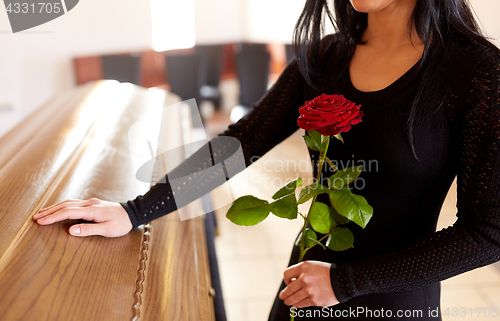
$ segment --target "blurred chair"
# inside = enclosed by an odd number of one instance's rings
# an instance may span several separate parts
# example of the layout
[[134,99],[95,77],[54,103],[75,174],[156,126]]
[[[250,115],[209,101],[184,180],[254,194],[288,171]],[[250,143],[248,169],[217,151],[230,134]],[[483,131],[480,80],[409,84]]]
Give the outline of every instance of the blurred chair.
[[232,122],[236,122],[247,113],[250,111],[252,104],[256,103],[266,92],[268,83],[270,59],[270,54],[267,52],[265,44],[242,44],[239,52],[236,53],[236,61],[238,78],[240,85],[240,104],[232,109],[230,117]]
[[256,55],[268,52],[267,49],[267,44],[259,43],[240,43],[236,51],[237,53],[254,54]]
[[102,61],[102,73],[104,79],[112,79],[117,80],[121,82],[127,82],[135,84],[140,86],[140,81],[141,77],[140,72],[140,55],[106,55],[101,57]]
[[201,99],[211,101],[214,105],[214,109],[219,109],[221,105],[221,93],[219,89],[219,84],[222,68],[223,45],[198,45],[195,47],[196,53],[205,57],[201,61],[202,65],[199,67],[202,71],[202,75],[205,74],[204,83],[201,84],[200,91],[200,95]]
[[201,85],[205,82],[206,76],[206,72],[200,68],[206,58],[202,55],[188,53],[190,54],[168,54],[165,56],[168,79],[170,86],[172,92],[180,96],[182,100],[186,100],[194,98],[197,100],[197,104],[199,104],[201,99],[200,92]]
[[295,55],[293,51],[293,45],[291,44],[286,44],[285,47],[286,53],[287,65],[290,62]]
[[[167,54],[165,57],[168,80],[170,87],[170,91],[180,96],[181,100],[188,100],[194,98],[199,111],[199,107],[202,99],[200,93],[200,88],[206,81],[206,71],[200,67],[205,63],[206,57],[195,53],[186,53],[184,54]],[[204,125],[198,122],[194,122],[192,127],[200,127]],[[195,119],[194,114],[193,116],[193,122]],[[197,111],[192,110],[192,113]]]

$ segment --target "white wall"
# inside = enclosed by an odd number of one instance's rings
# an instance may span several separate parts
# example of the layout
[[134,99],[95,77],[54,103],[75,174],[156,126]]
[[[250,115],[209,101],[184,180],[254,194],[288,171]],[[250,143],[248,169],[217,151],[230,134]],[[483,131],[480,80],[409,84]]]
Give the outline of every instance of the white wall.
[[271,42],[278,43],[291,43],[293,29],[306,0],[195,0],[196,43],[208,43],[244,41],[267,43]]
[[500,46],[500,21],[499,17],[500,11],[500,0],[470,0],[472,6],[478,20],[486,35],[492,38],[493,42],[498,46]]
[[72,87],[74,83],[72,57],[88,54],[107,53],[151,48],[151,25],[149,1],[141,0],[81,0],[78,5],[66,14],[45,24],[16,34],[12,34],[6,11],[0,6],[0,106],[10,105],[15,109],[12,113],[0,111],[0,136],[15,123],[41,105],[51,97]]
[[244,3],[244,36],[248,41],[261,42],[274,42],[291,43],[293,30],[296,22],[304,6],[305,0],[246,0]]
[[244,18],[243,4],[245,0],[195,0],[195,32],[196,42],[199,44],[222,43],[229,42],[237,42],[243,40],[244,28],[242,22]]

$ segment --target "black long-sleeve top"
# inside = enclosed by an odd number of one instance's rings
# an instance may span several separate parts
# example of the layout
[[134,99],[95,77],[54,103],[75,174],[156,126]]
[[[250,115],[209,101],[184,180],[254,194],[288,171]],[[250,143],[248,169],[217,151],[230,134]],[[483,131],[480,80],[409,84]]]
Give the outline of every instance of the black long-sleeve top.
[[[355,236],[354,248],[341,252],[324,250],[317,246],[308,252],[304,259],[332,262],[331,285],[340,303],[365,294],[395,292],[430,284],[500,260],[500,58],[492,50],[476,48],[458,49],[453,52],[449,91],[443,105],[424,117],[416,117],[414,125],[414,145],[418,160],[413,154],[409,143],[407,122],[411,106],[422,78],[422,73],[417,64],[389,87],[375,92],[361,92],[352,85],[347,68],[329,94],[341,94],[361,107],[365,115],[362,122],[343,135],[345,145],[333,139],[327,156],[341,167],[365,164],[365,170],[352,185],[353,192],[363,195],[374,208],[373,217],[364,230],[354,224],[348,224]],[[238,158],[228,159],[241,146],[247,166],[288,137],[297,130],[298,107],[320,94],[307,86],[294,60],[287,67],[274,85],[246,116],[211,140],[211,150],[202,148],[169,173],[166,184],[157,184],[145,195],[122,204],[129,215],[134,227],[169,213],[214,188],[214,181],[224,182],[224,169],[202,171],[224,160],[225,172],[238,171]],[[452,226],[437,232],[436,225],[441,206],[456,175],[458,188],[457,221]],[[168,179],[185,177],[191,175],[173,191]],[[310,152],[311,159],[318,160],[318,152]],[[422,106],[434,100],[421,99]],[[321,196],[317,199],[328,203],[327,197]],[[176,205],[174,198],[184,200]],[[229,136],[239,140],[225,140]],[[318,169],[313,168],[315,178]]]

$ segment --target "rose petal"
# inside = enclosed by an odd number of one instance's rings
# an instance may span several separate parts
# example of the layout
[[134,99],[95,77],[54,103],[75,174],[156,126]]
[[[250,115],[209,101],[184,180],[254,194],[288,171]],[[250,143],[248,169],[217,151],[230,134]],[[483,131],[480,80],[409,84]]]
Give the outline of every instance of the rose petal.
[[360,106],[348,100],[342,95],[327,95],[323,93],[312,100],[306,101],[304,105],[299,107],[300,116],[297,121],[298,125],[306,130],[315,129],[323,135],[327,135],[331,136],[343,132],[350,130],[352,125],[362,122],[361,118],[365,114],[360,110]]

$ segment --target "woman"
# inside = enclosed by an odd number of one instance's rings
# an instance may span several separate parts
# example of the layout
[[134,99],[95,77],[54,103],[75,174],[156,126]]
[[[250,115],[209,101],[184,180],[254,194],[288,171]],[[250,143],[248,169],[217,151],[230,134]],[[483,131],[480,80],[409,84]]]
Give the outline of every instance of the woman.
[[[298,263],[298,248],[294,247],[288,268],[271,312],[270,320],[288,320],[291,313],[298,320],[323,320],[328,317],[360,320],[401,319],[440,320],[440,281],[500,259],[500,55],[498,50],[481,35],[466,0],[334,0],[337,33],[321,39],[322,17],[325,13],[332,19],[325,0],[308,0],[295,30],[296,60],[290,63],[274,86],[245,117],[212,140],[212,154],[223,159],[235,147],[220,140],[225,136],[237,137],[241,144],[247,165],[252,157],[262,155],[297,130],[298,106],[322,93],[342,95],[361,106],[364,113],[363,122],[343,135],[346,145],[332,140],[328,157],[341,164],[354,159],[376,165],[360,175],[365,182],[355,186],[374,208],[373,218],[364,230],[355,225],[350,226],[355,238],[355,247],[343,252],[331,252],[315,247],[306,254],[304,263]],[[77,236],[100,235],[112,237],[127,234],[132,228],[177,209],[172,196],[185,193],[189,188],[172,191],[170,184],[157,184],[146,194],[121,205],[93,199],[85,201],[70,200],[42,210],[34,218],[41,224],[49,224],[65,219],[85,219],[98,224],[79,224],[70,227],[70,233]],[[458,188],[457,222],[451,227],[435,233],[436,224],[442,203],[455,176]],[[170,173],[169,177],[182,177],[209,167],[212,160],[196,153]],[[199,175],[195,185],[209,181],[208,177]],[[313,160],[318,158],[317,152],[309,152]],[[325,165],[322,179],[329,176]]]

